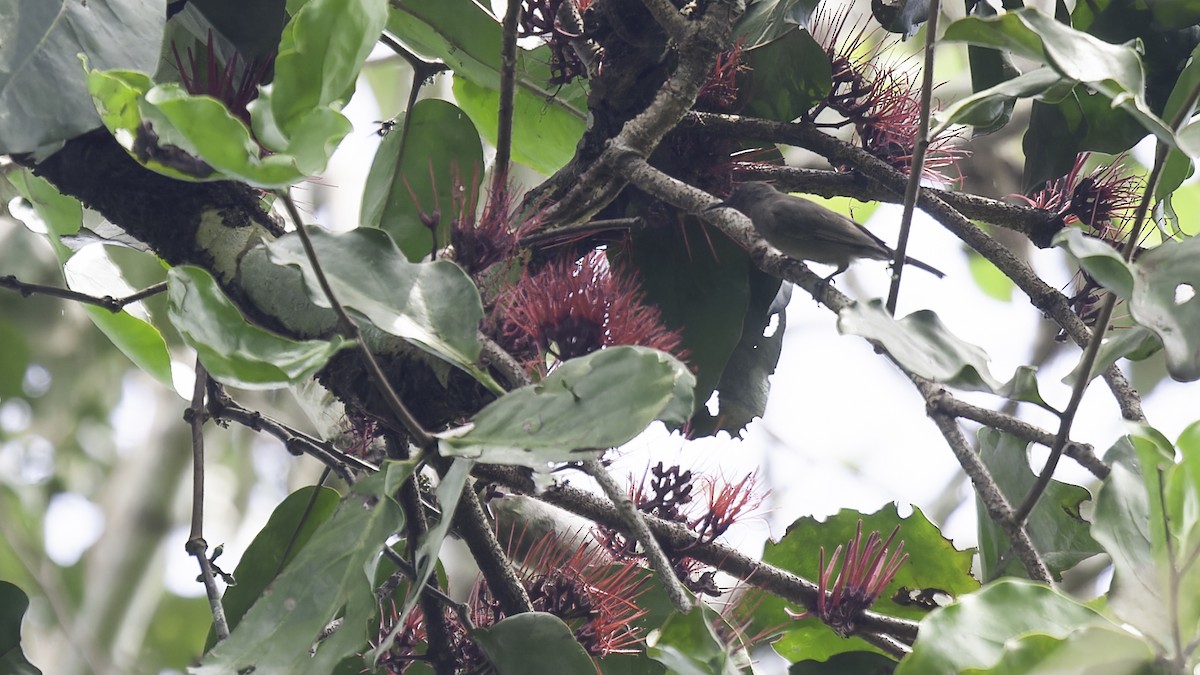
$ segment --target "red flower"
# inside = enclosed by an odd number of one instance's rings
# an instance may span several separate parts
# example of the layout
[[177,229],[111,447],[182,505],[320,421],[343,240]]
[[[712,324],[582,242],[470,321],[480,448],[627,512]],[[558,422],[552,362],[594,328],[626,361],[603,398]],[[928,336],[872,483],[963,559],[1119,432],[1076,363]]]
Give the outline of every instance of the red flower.
[[214,50],[214,36],[210,28],[207,38],[207,44],[203,63],[198,64],[191,48],[186,51],[188,59],[186,66],[173,41],[171,47],[183,87],[192,95],[207,95],[224,103],[230,112],[250,126],[250,117],[246,105],[258,96],[258,86],[263,80],[270,68],[274,55],[270,55],[259,64],[256,59],[244,64],[239,69],[239,56],[235,51],[226,64],[222,67]]
[[539,352],[535,358],[551,355],[563,361],[615,345],[641,345],[672,353],[683,359],[680,333],[664,327],[659,309],[647,303],[633,276],[614,272],[602,250],[594,250],[580,259],[560,258],[549,263],[537,274],[526,273],[502,303],[504,319],[502,332],[503,342],[516,354],[523,340],[531,340]]
[[838,564],[843,548],[841,544],[836,548],[827,567],[825,563],[825,548],[821,547],[819,557],[820,576],[818,586],[817,606],[814,612],[795,613],[788,610],[789,615],[794,619],[816,616],[843,638],[855,633],[855,622],[858,616],[876,602],[909,555],[903,554],[904,542],[899,544],[894,554],[889,554],[889,547],[899,530],[897,525],[886,541],[881,541],[878,532],[871,532],[864,544],[862,537],[862,520],[858,521],[857,535],[846,544],[846,556],[844,564],[839,568]]

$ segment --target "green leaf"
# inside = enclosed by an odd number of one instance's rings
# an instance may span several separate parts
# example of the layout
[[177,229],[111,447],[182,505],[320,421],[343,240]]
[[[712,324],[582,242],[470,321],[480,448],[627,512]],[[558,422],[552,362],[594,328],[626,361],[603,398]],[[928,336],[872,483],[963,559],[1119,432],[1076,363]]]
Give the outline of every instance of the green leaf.
[[[1162,342],[1154,333],[1144,327],[1135,325],[1127,328],[1110,331],[1104,337],[1092,371],[1088,376],[1089,381],[1106,370],[1120,359],[1142,360],[1162,350]],[[1062,381],[1069,386],[1074,386],[1081,374],[1082,358],[1081,354],[1080,362]]]
[[825,661],[807,660],[795,662],[788,670],[788,675],[846,675],[852,673],[856,675],[889,675],[894,672],[897,665],[892,659],[874,652],[845,652],[833,656]]
[[[1062,573],[1083,560],[1101,552],[1101,547],[1089,534],[1090,524],[1080,515],[1081,505],[1092,497],[1086,488],[1052,480],[1027,521],[1026,528],[1035,547],[1056,579],[1060,578]],[[985,426],[978,433],[980,456],[1001,491],[1011,504],[1019,504],[1038,478],[1029,468],[1028,443]],[[1000,526],[989,518],[981,502],[977,498],[981,569],[981,577],[987,581],[1003,576],[1024,576],[1024,571],[1012,553],[1009,539]]]
[[828,55],[806,30],[794,28],[775,40],[746,52],[745,57],[752,70],[750,94],[746,104],[746,114],[778,121],[789,122],[806,113],[829,94],[832,84],[831,66]]
[[[910,558],[899,570],[872,609],[890,615],[916,619],[925,616],[928,610],[912,605],[895,602],[900,587],[912,590],[926,589],[952,597],[978,589],[978,583],[970,574],[973,555],[972,550],[958,551],[917,508],[909,517],[900,518],[896,504],[888,504],[875,514],[864,514],[846,508],[822,522],[810,517],[800,518],[789,526],[785,535],[779,542],[767,544],[763,554],[763,561],[814,581],[820,577],[820,550],[824,547],[827,565],[838,545],[843,547],[843,563],[846,543],[855,536],[861,518],[864,539],[873,530],[885,539],[898,524],[901,528],[889,550],[895,552],[901,540]],[[877,649],[857,637],[843,639],[817,618],[791,621],[784,612],[785,602],[774,596],[766,596],[755,612],[754,627],[760,630],[782,625],[787,633],[773,645],[780,655],[793,662],[809,659],[823,661],[838,653]]]
[[[311,486],[295,491],[276,507],[267,522],[247,547],[233,573],[238,584],[228,587],[221,599],[229,628],[234,630],[240,623],[242,618],[286,566],[292,562],[309,541],[318,527],[332,516],[339,501],[339,494],[331,488]],[[208,648],[215,644],[215,632],[210,631]]]
[[1130,313],[1135,321],[1154,332],[1162,340],[1166,357],[1168,373],[1178,381],[1193,381],[1200,378],[1200,270],[1193,264],[1200,249],[1200,239],[1190,238],[1182,242],[1166,241],[1157,247],[1139,256],[1133,266],[1135,277],[1129,304]]
[[6,581],[0,581],[0,671],[8,675],[41,675],[41,671],[28,662],[21,648],[21,624],[29,603],[28,598],[20,588]]
[[[978,93],[995,87],[1020,75],[1011,58],[1001,50],[971,45],[967,49],[971,76],[972,92]],[[1002,98],[995,99],[975,112],[975,135],[990,134],[1008,124],[1011,117],[1015,101]],[[977,2],[968,10],[972,16],[981,17],[995,16],[998,12],[988,2]]]
[[249,389],[274,388],[311,377],[338,351],[350,345],[336,335],[332,341],[316,340],[296,341],[274,334],[247,322],[233,303],[226,298],[214,278],[202,268],[191,266],[173,267],[169,273],[169,317],[187,343],[195,349],[208,373],[224,384]]
[[[343,305],[360,313],[379,329],[402,338],[476,376],[482,382],[498,387],[478,364],[480,347],[477,339],[482,307],[477,289],[460,267],[449,262],[410,263],[384,231],[362,228],[336,235],[311,225],[308,230],[320,264],[337,298]],[[321,288],[298,236],[291,233],[267,245],[268,255],[274,264],[296,266],[302,271],[310,298],[319,306],[329,307],[329,302]]]
[[1013,281],[997,268],[992,262],[971,250],[968,254],[968,266],[972,277],[980,289],[988,296],[1001,301],[1008,302],[1012,300],[1015,285]]
[[757,0],[747,3],[746,10],[734,26],[734,39],[742,42],[746,49],[754,49],[780,37],[797,26],[807,28],[812,14],[820,0]]
[[1129,299],[1134,285],[1134,272],[1118,250],[1108,243],[1086,234],[1080,228],[1064,228],[1055,235],[1053,243],[1068,250],[1082,268],[1099,283],[1122,298]]
[[64,0],[3,0],[0,4],[0,110],[0,154],[35,152],[100,126],[77,58],[82,52],[97,68],[154,71],[159,58],[165,18],[161,0],[91,0],[87,3]]
[[[750,265],[748,257],[740,247],[720,234],[705,234],[696,221],[686,221],[686,232],[675,228],[658,228],[632,233],[629,243],[609,248],[610,259],[634,271],[648,302],[660,309],[664,326],[682,331],[681,347],[688,352],[687,361],[697,379],[695,396],[697,408],[702,408],[727,369],[731,354],[741,339],[743,326],[737,319],[748,317]],[[773,290],[764,305],[769,305],[774,296]]]
[[[358,73],[382,30],[387,18],[387,0],[309,0],[284,28],[273,70],[273,82],[264,88],[259,102],[269,107],[269,121],[286,138],[296,137],[310,123],[309,118],[323,109],[338,108],[348,99]],[[269,143],[269,136],[259,136]],[[260,129],[256,119],[254,128]],[[275,150],[286,149],[276,145]]]
[[562,620],[554,615],[542,612],[528,612],[506,618],[488,628],[476,629],[471,635],[483,650],[500,675],[568,675],[594,672],[595,664]]
[[[566,164],[574,155],[576,147],[585,129],[584,120],[563,105],[548,105],[546,98],[533,93],[527,88],[517,88],[515,92],[512,128],[512,159],[545,175],[550,175]],[[494,145],[497,141],[499,94],[498,89],[489,88],[456,74],[453,80],[453,92],[456,101],[487,140]]]
[[682,424],[692,413],[695,379],[684,365],[666,353],[645,347],[619,346],[605,349],[561,363],[542,382],[511,391],[479,411],[470,425],[441,434],[440,450],[444,454],[466,457],[485,463],[518,464],[541,469],[551,462],[576,461],[595,456],[598,451],[619,446],[637,436],[655,419]]
[[1047,587],[1016,579],[1002,579],[946,607],[935,610],[921,622],[920,634],[911,654],[900,663],[895,675],[925,675],[929,673],[956,673],[975,668],[982,669],[992,668],[1004,658],[1010,642],[1029,635],[1038,634],[1060,639],[1090,625],[1108,625],[1103,617],[1093,610]]
[[715,632],[713,623],[721,620],[720,616],[704,602],[698,602],[687,614],[673,614],[661,628],[646,651],[647,655],[666,666],[671,675],[738,675],[739,671],[733,658]]
[[[119,297],[135,290],[126,283],[107,256],[95,256],[94,252],[87,254],[95,263],[87,276],[70,273],[65,266],[74,253],[60,242],[58,238],[77,233],[82,222],[82,208],[78,200],[61,194],[48,182],[25,171],[13,174],[13,184],[32,205],[45,227],[52,247],[60,262],[64,264],[64,277],[70,287],[81,292]],[[173,381],[170,357],[166,344],[158,330],[146,320],[133,315],[130,311],[139,311],[140,316],[149,318],[136,302],[117,314],[95,306],[85,306],[84,309],[95,325],[137,366],[163,384],[172,387]],[[104,286],[100,288],[88,284],[92,276],[103,271]]]
[[253,59],[267,56],[278,47],[280,35],[288,17],[285,0],[259,0],[249,3],[242,0],[188,0],[188,5],[195,6],[220,34],[232,43],[243,59]]
[[1016,98],[1043,97],[1062,98],[1064,82],[1068,90],[1074,84],[1049,67],[1042,67],[1002,82],[954,102],[936,113],[936,124],[930,135],[937,137],[953,124],[964,124],[974,126],[981,132],[998,129],[1006,124]]
[[[411,473],[412,464],[389,463],[381,472],[356,483],[329,519],[319,525],[306,545],[244,617],[229,638],[215,646],[191,672],[201,675],[237,672],[252,667],[257,674],[281,673],[327,674],[341,659],[367,644],[367,622],[374,612],[373,587],[365,567],[377,557],[387,538],[395,533],[403,523],[403,511],[383,490],[387,472]],[[310,650],[318,641],[324,628],[334,619],[341,617],[342,625],[316,645],[315,655],[310,656]]]
[[1114,570],[1107,605],[1114,614],[1163,645],[1169,644],[1170,621],[1165,612],[1166,574],[1156,562],[1151,506],[1142,478],[1125,464],[1115,462],[1097,495],[1092,534],[1112,557]]
[[1029,402],[1053,410],[1040,396],[1033,368],[1020,367],[1008,383],[1000,382],[991,375],[987,365],[989,358],[981,348],[963,341],[953,335],[932,310],[921,310],[899,320],[893,319],[883,306],[882,300],[874,299],[865,303],[857,301],[839,311],[838,328],[840,333],[858,335],[881,343],[904,368],[926,379],[968,390],[985,391],[1017,400]]
[[[388,232],[409,260],[418,261],[430,255],[434,244],[429,228],[422,223],[419,215],[440,213],[437,246],[448,244],[451,221],[462,216],[455,205],[463,202],[465,194],[477,194],[484,162],[482,147],[475,127],[466,114],[451,103],[436,99],[424,99],[416,103],[406,119],[400,118],[397,129],[385,137],[373,161],[364,191],[361,224],[370,227],[379,227]],[[457,192],[456,182],[464,188],[464,192]],[[465,209],[472,213],[475,205],[471,205]]]
[[782,349],[786,326],[786,306],[791,296],[791,284],[781,285],[778,279],[752,267],[748,272],[750,283],[750,304],[745,314],[740,339],[724,366],[716,388],[718,409],[714,415],[708,410],[705,389],[697,385],[697,409],[692,419],[693,434],[714,434],[721,429],[739,437],[750,422],[764,414],[771,386],[770,377],[775,371]]
[[965,671],[971,675],[1128,675],[1134,674],[1149,675],[1148,667],[1155,662],[1155,654],[1146,642],[1127,632],[1111,626],[1094,625],[1081,628],[1062,638],[1035,633],[1023,636],[1007,644],[1003,657],[995,667]]

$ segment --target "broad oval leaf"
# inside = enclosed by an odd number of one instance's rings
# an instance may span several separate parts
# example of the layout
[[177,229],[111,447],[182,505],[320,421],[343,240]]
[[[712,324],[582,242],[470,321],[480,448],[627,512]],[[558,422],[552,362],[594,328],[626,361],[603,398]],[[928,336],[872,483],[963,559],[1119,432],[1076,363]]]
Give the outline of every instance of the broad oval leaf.
[[1152,331],[1162,340],[1169,373],[1175,380],[1191,382],[1200,378],[1200,296],[1200,271],[1195,264],[1196,256],[1200,254],[1200,238],[1190,238],[1182,242],[1168,241],[1141,255],[1133,265],[1135,280],[1129,307],[1134,320]]
[[[474,375],[486,384],[495,387],[490,377],[477,363],[480,351],[478,332],[483,310],[477,289],[462,269],[447,261],[411,264],[385,232],[362,227],[342,234],[333,234],[319,227],[307,227],[321,267],[341,304],[358,311],[380,330],[411,341],[416,345]],[[274,264],[297,267],[302,271],[310,299],[319,306],[330,307],[329,302],[321,288],[298,235],[291,233],[265,246]]]
[[527,612],[508,617],[489,627],[475,630],[471,635],[485,652],[499,675],[570,675],[597,672],[590,657],[573,635],[567,625],[559,617],[543,612]]
[[92,103],[78,57],[82,52],[97,69],[124,68],[152,72],[158,64],[165,17],[162,0],[8,0],[0,4],[0,107],[0,154],[32,152],[102,126]]
[[[418,261],[430,255],[435,243],[430,229],[421,221],[421,215],[438,213],[437,247],[448,244],[451,222],[462,215],[455,206],[464,202],[467,195],[456,190],[461,187],[471,195],[478,194],[484,159],[479,135],[468,116],[453,104],[437,99],[423,99],[399,120],[398,127],[386,136],[376,153],[364,189],[362,220],[364,226],[381,228],[390,235],[409,260]],[[463,209],[474,209],[473,200]]]
[[248,323],[237,308],[224,294],[213,277],[205,270],[191,265],[172,268],[169,273],[169,317],[187,343],[195,349],[208,373],[223,384],[250,389],[275,388],[312,376],[339,350],[348,346],[348,342],[335,335],[332,341],[316,340],[296,341],[280,336]]
[[1010,642],[1029,635],[1041,634],[1060,639],[1090,625],[1111,625],[1099,613],[1048,587],[1017,579],[1004,579],[988,585],[976,593],[960,598],[953,604],[936,610],[921,622],[920,634],[911,654],[900,663],[895,675],[926,675],[930,673],[956,673],[971,669],[985,669],[995,667],[1004,658]]
[[666,353],[645,347],[621,346],[604,349],[560,364],[541,382],[509,392],[480,411],[469,426],[441,434],[440,449],[445,454],[466,457],[485,463],[519,464],[542,469],[552,462],[575,461],[594,456],[598,451],[623,444],[638,435],[655,419],[682,424],[691,415],[695,379],[683,364]]
[[832,67],[824,48],[805,30],[794,28],[775,40],[748,51],[744,56],[752,69],[750,95],[746,105],[747,114],[788,123],[806,113],[829,94],[832,86]]

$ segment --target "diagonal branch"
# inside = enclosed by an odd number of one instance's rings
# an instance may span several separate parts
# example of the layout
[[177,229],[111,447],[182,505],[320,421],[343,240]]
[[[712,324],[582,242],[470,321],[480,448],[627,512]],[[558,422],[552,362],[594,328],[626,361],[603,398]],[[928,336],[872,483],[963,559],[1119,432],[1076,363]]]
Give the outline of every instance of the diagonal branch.
[[161,282],[121,298],[115,298],[111,296],[100,297],[78,292],[73,290],[21,281],[12,275],[0,276],[0,288],[6,288],[19,292],[24,298],[33,295],[45,295],[101,307],[113,313],[119,313],[128,305],[163,292],[167,289],[167,282]]

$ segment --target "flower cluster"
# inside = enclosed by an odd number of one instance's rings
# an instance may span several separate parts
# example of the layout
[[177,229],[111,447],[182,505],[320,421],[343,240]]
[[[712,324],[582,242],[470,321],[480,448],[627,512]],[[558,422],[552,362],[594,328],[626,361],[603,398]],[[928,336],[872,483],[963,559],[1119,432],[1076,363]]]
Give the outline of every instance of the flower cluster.
[[[1030,197],[1016,196],[1032,206],[1054,212],[1061,225],[1077,222],[1082,224],[1096,236],[1119,250],[1124,246],[1129,234],[1126,221],[1140,200],[1145,185],[1140,178],[1129,174],[1121,154],[1111,163],[1100,166],[1087,174],[1084,170],[1091,153],[1080,153],[1067,175],[1049,182]],[[1105,291],[1099,283],[1085,272],[1080,271],[1077,278],[1077,290],[1070,299],[1074,312],[1089,326],[1094,326]],[[1065,340],[1065,334],[1059,334],[1058,339]]]
[[593,250],[576,261],[572,255],[558,256],[536,272],[526,271],[508,294],[498,303],[504,318],[499,339],[512,353],[522,356],[534,367],[541,367],[548,355],[560,361],[582,356],[607,347],[619,345],[638,345],[656,348],[684,358],[681,333],[665,328],[658,309],[647,303],[632,273],[612,269],[604,250]]
[[[649,588],[646,583],[650,576],[635,562],[618,560],[582,535],[564,539],[550,532],[534,543],[517,569],[517,577],[528,594],[535,611],[550,613],[563,620],[586,651],[595,657],[634,652],[643,639],[636,622],[647,612],[636,603]],[[426,641],[425,620],[419,607],[407,617],[390,650],[379,662],[388,673],[403,673],[415,662],[427,659],[420,651]],[[469,637],[469,627],[452,611],[446,610],[444,617],[458,673],[489,672],[490,665],[485,655]],[[467,603],[470,619],[476,629],[493,626],[507,615],[484,581],[480,580],[472,590]],[[386,613],[380,625],[379,641],[388,635],[399,619],[393,604],[390,614]]]
[[176,67],[179,73],[182,85],[190,94],[210,96],[222,102],[232,114],[250,126],[250,117],[247,105],[258,96],[258,87],[269,72],[274,58],[273,54],[259,62],[255,59],[245,63],[239,63],[239,56],[235,51],[225,64],[221,65],[214,49],[214,33],[209,29],[203,63],[197,63],[196,56],[191,48],[186,49],[187,59],[186,65],[175,44],[171,45]]
[[842,545],[837,547],[826,566],[824,546],[819,551],[819,578],[816,610],[801,613],[787,612],[795,620],[815,616],[841,636],[847,637],[855,633],[857,617],[876,602],[909,556],[903,553],[904,541],[900,542],[893,554],[888,549],[900,529],[897,525],[886,540],[881,540],[878,532],[871,532],[864,543],[862,533],[862,521],[859,519],[856,536],[847,543],[844,563],[839,567]]
[[[699,543],[711,543],[724,534],[740,516],[752,511],[761,504],[763,496],[757,488],[757,475],[751,474],[736,482],[695,475],[692,471],[660,462],[648,469],[638,484],[630,486],[629,496],[639,511],[666,520],[682,524],[695,532]],[[680,579],[694,592],[716,595],[721,592],[714,582],[715,572],[682,551],[668,551]],[[635,541],[610,528],[598,527],[597,535],[607,549],[620,559],[639,559],[643,557]],[[704,493],[704,502],[695,501],[697,486]]]
[[[840,10],[826,11],[823,4],[813,16],[812,36],[826,51],[832,66],[832,87],[828,96],[804,117],[812,122],[826,109],[836,111],[844,120],[820,125],[837,127],[852,123],[863,149],[903,172],[911,168],[916,137],[920,127],[920,83],[916,73],[906,59],[890,60],[888,55],[899,41],[897,36],[876,37],[881,28],[869,29],[867,23],[848,25],[850,5],[843,5]],[[955,136],[951,134],[931,139],[923,163],[923,178],[940,182],[949,180],[943,172],[954,167],[967,154],[966,150],[955,146]]]

